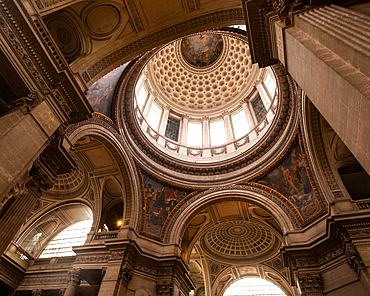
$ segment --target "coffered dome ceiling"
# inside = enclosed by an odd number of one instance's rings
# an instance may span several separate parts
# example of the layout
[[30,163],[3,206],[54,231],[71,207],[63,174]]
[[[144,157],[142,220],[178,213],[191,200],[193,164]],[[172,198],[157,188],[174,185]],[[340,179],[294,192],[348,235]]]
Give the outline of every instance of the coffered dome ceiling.
[[190,36],[167,45],[152,57],[147,67],[148,74],[151,85],[163,102],[175,111],[192,115],[205,115],[210,116],[234,106],[252,90],[253,84],[257,79],[260,72],[257,64],[252,65],[249,47],[246,42],[236,38],[219,34],[202,33]]

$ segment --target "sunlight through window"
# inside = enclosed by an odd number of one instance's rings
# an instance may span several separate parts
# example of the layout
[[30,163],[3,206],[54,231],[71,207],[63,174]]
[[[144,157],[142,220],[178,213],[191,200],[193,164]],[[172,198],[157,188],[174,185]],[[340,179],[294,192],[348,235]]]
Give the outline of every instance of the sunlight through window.
[[86,241],[87,235],[91,228],[93,220],[86,220],[74,224],[67,228],[63,231],[58,234],[47,246],[41,254],[39,258],[63,257],[64,256],[75,256],[76,254],[72,251],[72,247],[77,246],[83,245]]
[[246,278],[238,281],[232,284],[225,292],[222,296],[286,296],[286,294],[278,287],[270,282],[262,279],[256,278]]

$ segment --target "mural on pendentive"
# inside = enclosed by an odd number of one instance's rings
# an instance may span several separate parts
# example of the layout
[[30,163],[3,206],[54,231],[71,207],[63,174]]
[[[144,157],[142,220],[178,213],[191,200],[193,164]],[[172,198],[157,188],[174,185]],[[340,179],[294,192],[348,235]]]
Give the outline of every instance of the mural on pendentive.
[[169,215],[176,205],[187,196],[192,193],[192,191],[182,190],[170,187],[160,182],[155,180],[142,172],[143,187],[145,207],[145,218],[143,230],[147,233],[151,234],[155,236],[160,237],[161,231],[166,220]]
[[113,70],[91,85],[87,93],[87,98],[94,111],[102,114],[112,119],[112,107],[114,92],[117,84],[123,72],[127,67],[130,62],[128,62]]
[[312,188],[305,165],[304,158],[299,142],[297,141],[292,150],[280,165],[271,172],[257,181],[257,183],[270,187],[286,197],[294,206],[302,216],[303,222],[307,221],[321,213],[325,210],[322,204]]

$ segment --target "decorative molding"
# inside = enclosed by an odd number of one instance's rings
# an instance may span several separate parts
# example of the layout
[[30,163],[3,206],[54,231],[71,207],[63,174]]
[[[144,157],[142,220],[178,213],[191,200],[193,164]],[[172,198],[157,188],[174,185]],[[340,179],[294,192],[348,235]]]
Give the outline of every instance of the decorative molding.
[[135,26],[137,32],[140,32],[145,30],[144,26],[139,14],[137,7],[134,0],[124,0],[125,3],[128,11]]
[[26,278],[22,281],[20,286],[25,286],[41,284],[54,284],[61,283],[65,284],[68,283],[69,279],[69,277],[45,277],[41,278]]

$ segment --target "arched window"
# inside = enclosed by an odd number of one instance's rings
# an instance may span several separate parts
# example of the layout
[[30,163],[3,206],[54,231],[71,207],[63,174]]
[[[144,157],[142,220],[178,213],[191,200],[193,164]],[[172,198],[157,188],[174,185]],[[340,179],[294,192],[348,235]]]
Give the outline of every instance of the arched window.
[[93,220],[86,220],[74,224],[70,226],[61,232],[52,240],[50,242],[46,247],[39,257],[40,258],[62,257],[65,256],[73,256],[76,254],[72,251],[72,247],[77,246],[83,245],[86,241],[87,235],[91,228]]
[[280,288],[268,281],[262,279],[256,278],[244,278],[230,285],[223,295],[224,296],[248,296],[246,295],[253,296],[287,296]]

